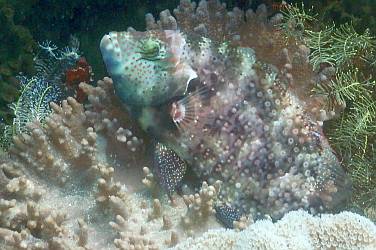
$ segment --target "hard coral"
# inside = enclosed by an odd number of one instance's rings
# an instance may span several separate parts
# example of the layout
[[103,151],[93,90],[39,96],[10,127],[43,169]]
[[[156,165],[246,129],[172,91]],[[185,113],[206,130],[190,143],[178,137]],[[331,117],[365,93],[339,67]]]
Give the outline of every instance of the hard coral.
[[[54,102],[60,105],[62,100],[74,95],[78,100],[84,97],[82,91],[78,89],[78,81],[75,86],[66,86],[64,83],[64,73],[72,69],[78,60],[79,62],[78,40],[72,37],[70,45],[61,50],[48,40],[38,45],[40,49],[34,58],[36,73],[32,76],[19,73],[17,77],[20,86],[18,99],[9,105],[12,111],[13,120],[11,125],[4,124],[0,124],[3,135],[0,140],[0,146],[6,151],[11,143],[11,137],[20,133],[27,133],[28,129],[26,125],[30,122],[37,121],[44,123],[46,117],[50,114],[51,110],[49,103]],[[90,74],[90,66],[86,63],[85,65],[87,73]],[[90,83],[90,76],[86,83]],[[82,81],[86,80],[85,77]]]
[[294,211],[287,214],[279,221],[273,224],[271,221],[265,220],[258,221],[241,232],[235,232],[231,230],[212,230],[195,239],[190,239],[177,245],[174,249],[240,249],[279,250],[296,250],[303,249],[307,250],[322,249],[336,249],[369,250],[376,249],[376,226],[369,220],[356,214],[349,212],[345,212],[335,215],[324,214],[320,217],[314,217],[303,211]]
[[[1,222],[3,245],[13,249],[31,248],[52,249],[77,249],[81,247],[98,249],[119,247],[121,249],[127,249],[131,246],[142,246],[152,248],[175,245],[177,241],[185,238],[185,229],[180,225],[182,216],[186,214],[187,209],[182,198],[177,197],[173,207],[164,204],[163,200],[155,199],[151,202],[146,188],[142,188],[142,168],[145,143],[136,125],[127,120],[127,114],[122,111],[115,96],[113,96],[112,81],[107,78],[98,82],[98,87],[93,87],[87,84],[81,83],[82,90],[87,94],[90,104],[85,108],[73,98],[69,98],[60,105],[52,104],[53,112],[46,120],[45,127],[37,122],[29,124],[30,134],[22,134],[14,138],[14,146],[9,150],[10,156],[1,160]],[[117,238],[112,246],[111,240],[112,236]],[[211,226],[219,226],[213,220]]]

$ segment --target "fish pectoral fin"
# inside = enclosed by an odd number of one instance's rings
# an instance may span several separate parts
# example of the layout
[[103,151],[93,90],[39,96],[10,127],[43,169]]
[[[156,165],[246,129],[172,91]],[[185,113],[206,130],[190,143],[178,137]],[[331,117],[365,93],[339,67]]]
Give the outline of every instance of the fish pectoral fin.
[[167,193],[170,196],[180,185],[186,171],[187,167],[185,161],[179,157],[175,151],[169,147],[163,144],[158,142],[155,146],[154,152],[153,167],[157,175],[159,182],[162,187]]

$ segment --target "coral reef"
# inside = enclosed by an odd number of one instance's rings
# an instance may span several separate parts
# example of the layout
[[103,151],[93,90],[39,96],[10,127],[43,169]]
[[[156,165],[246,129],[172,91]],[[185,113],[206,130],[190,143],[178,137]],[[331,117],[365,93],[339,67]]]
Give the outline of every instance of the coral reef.
[[[36,73],[32,76],[28,76],[20,73],[17,77],[20,86],[19,89],[20,94],[16,101],[12,102],[9,106],[12,111],[13,119],[10,125],[4,123],[0,130],[2,134],[0,141],[0,147],[6,150],[11,143],[11,139],[14,135],[28,132],[27,123],[37,121],[43,123],[45,119],[51,111],[49,104],[52,102],[60,104],[62,100],[69,96],[73,96],[79,101],[85,101],[85,96],[78,87],[79,82],[92,83],[92,77],[91,69],[86,60],[80,57],[78,48],[79,44],[78,40],[72,36],[70,45],[65,47],[64,49],[60,49],[49,41],[39,44],[40,49],[34,58]],[[75,64],[85,64],[77,66]]]
[[[33,58],[37,52],[37,41],[41,41],[50,40],[55,42],[60,46],[65,44],[69,41],[71,34],[76,34],[79,38],[83,45],[82,48],[95,69],[96,73],[102,77],[105,75],[97,45],[98,44],[92,42],[105,32],[116,24],[119,28],[125,23],[136,26],[143,23],[144,13],[147,9],[152,10],[156,13],[166,8],[173,8],[177,4],[170,1],[158,2],[151,1],[145,3],[130,1],[70,1],[63,4],[59,1],[44,1],[34,0],[28,1],[0,0],[0,22],[3,24],[0,29],[0,40],[2,44],[0,51],[0,117],[4,119],[5,125],[9,125],[13,116],[12,112],[7,105],[15,101],[19,95],[19,85],[17,80],[14,76],[22,72],[26,75],[31,75],[35,72]],[[101,12],[100,9],[106,9],[108,12]],[[109,12],[116,14],[108,15]],[[138,16],[133,14],[138,12]]]
[[[30,124],[31,135],[24,134],[14,137],[15,142],[10,151],[10,156],[1,158],[0,246],[6,249],[159,249],[175,246],[179,249],[212,249],[216,246],[225,246],[231,249],[251,249],[256,246],[265,249],[276,244],[281,247],[291,243],[298,249],[303,244],[310,249],[318,249],[333,246],[343,247],[340,249],[375,249],[376,226],[364,217],[347,212],[336,215],[324,215],[320,218],[309,215],[305,212],[291,212],[274,225],[271,221],[259,221],[249,226],[246,220],[242,219],[237,223],[236,230],[225,230],[215,221],[213,202],[220,188],[220,182],[213,186],[203,183],[200,192],[181,197],[175,195],[172,201],[168,201],[158,190],[152,173],[146,167],[142,170],[141,166],[146,163],[144,157],[146,143],[141,130],[134,124],[129,121],[113,91],[112,80],[106,78],[95,87],[81,83],[81,87],[88,96],[89,103],[85,108],[71,97],[62,103],[62,107],[53,104],[53,113],[47,118],[45,128],[37,122]],[[297,227],[301,234],[296,236]],[[275,233],[271,239],[271,231]],[[336,237],[330,236],[333,232]]]
[[[59,45],[66,44],[71,34],[77,34],[82,44],[82,48],[87,58],[93,65],[94,70],[98,76],[103,77],[105,72],[101,64],[100,54],[97,48],[97,44],[92,42],[110,29],[122,30],[124,24],[140,29],[144,29],[143,17],[146,10],[158,15],[161,10],[168,9],[172,10],[177,4],[178,0],[124,1],[70,1],[63,4],[59,1],[47,1],[31,0],[26,2],[17,0],[1,0],[0,6],[5,8],[6,13],[14,12],[14,23],[20,31],[10,44],[3,39],[3,35],[7,36],[13,32],[2,32],[0,38],[3,44],[14,45],[14,41],[25,48],[14,54],[12,60],[2,61],[13,66],[1,68],[7,71],[6,76],[2,75],[6,79],[1,81],[2,88],[7,90],[3,100],[2,106],[13,101],[17,95],[13,80],[8,77],[14,75],[21,71],[31,74],[32,68],[32,52],[30,48],[36,48],[36,41],[51,40],[56,41]],[[350,0],[344,1],[304,1],[307,6],[314,5],[318,13],[322,14],[326,22],[320,20],[316,23],[331,23],[333,18],[335,22],[346,22],[351,21],[363,30],[368,27],[375,33],[373,29],[375,21],[372,14],[375,8],[372,0],[363,0],[358,4]],[[282,1],[264,0],[255,0],[251,1],[239,0],[224,0],[229,9],[236,6],[244,9],[251,7],[255,9],[259,4],[266,3],[270,11],[273,5]],[[8,109],[3,111],[7,114],[6,121],[10,121],[11,115]],[[300,3],[300,0],[285,1],[291,3]],[[16,51],[8,48],[1,51]],[[106,9],[105,13],[99,10]]]
[[[62,103],[62,107],[52,103],[53,113],[47,118],[44,127],[37,121],[29,125],[30,133],[16,136],[8,157],[1,160],[2,205],[1,222],[3,244],[19,249],[26,248],[58,249],[85,248],[99,249],[116,247],[123,249],[142,246],[151,248],[175,245],[179,241],[187,237],[188,231],[182,225],[182,221],[192,215],[182,197],[175,197],[173,205],[168,205],[163,197],[152,199],[149,190],[150,185],[142,185],[142,164],[144,164],[145,144],[138,128],[127,119],[127,114],[123,112],[113,92],[111,80],[107,78],[95,87],[81,83],[82,90],[87,94],[90,103],[85,111],[82,104],[70,97]],[[213,186],[204,185],[202,191],[193,197],[203,200],[215,194],[207,194],[208,190],[216,190]],[[194,213],[201,213],[203,219],[210,216],[206,212],[210,203],[201,207],[194,207]],[[207,229],[208,222],[202,221],[200,228],[191,231],[191,235],[197,235]],[[219,226],[213,217],[210,221],[211,227]],[[149,180],[153,182],[153,177],[148,175]],[[113,246],[111,238],[116,238]]]
[[[178,133],[184,133],[188,127],[183,122],[182,105],[198,110],[203,106],[216,104],[227,116],[219,118],[216,134],[228,144],[214,143],[215,152],[205,150],[195,138],[187,139],[186,143],[197,144],[202,173],[216,164],[218,155],[224,156],[223,163],[241,167],[242,162],[235,162],[229,144],[239,151],[238,159],[251,150],[265,155],[264,137],[256,137],[272,128],[280,128],[273,132],[285,140],[286,149],[294,155],[295,149],[302,150],[306,156],[290,159],[276,138],[272,152],[282,159],[278,166],[287,166],[282,172],[257,167],[254,175],[233,175],[238,169],[225,172],[221,166],[216,166],[222,182],[209,172],[206,183],[203,179],[195,180],[199,185],[183,186],[180,195],[171,192],[168,197],[163,189],[172,190],[181,179],[180,172],[177,177],[170,167],[156,174],[149,151],[156,141],[141,127],[151,121],[136,122],[137,112],[124,106],[121,99],[115,95],[113,82],[109,77],[97,82],[96,87],[82,82],[79,89],[87,96],[88,103],[81,103],[71,96],[59,104],[51,103],[52,112],[45,117],[43,122],[36,120],[27,124],[27,131],[13,135],[14,142],[7,154],[0,154],[0,249],[162,249],[171,247],[201,249],[225,248],[230,249],[334,249],[376,249],[376,227],[370,220],[347,211],[336,215],[325,214],[315,217],[303,211],[287,212],[302,206],[312,212],[324,210],[349,196],[347,181],[321,130],[322,122],[337,115],[341,109],[324,110],[329,96],[312,97],[308,94],[316,82],[327,83],[331,67],[325,67],[315,72],[309,62],[309,49],[300,43],[286,43],[286,38],[272,27],[282,19],[279,14],[268,21],[265,6],[260,6],[256,12],[247,11],[245,19],[239,8],[227,13],[224,6],[216,1],[201,1],[198,6],[188,0],[183,0],[175,12],[176,19],[167,11],[162,12],[158,22],[150,15],[145,16],[148,29],[158,33],[162,28],[176,30],[178,22],[182,31],[195,38],[207,36],[196,44],[205,55],[197,55],[196,59],[205,66],[199,73],[202,81],[210,83],[237,82],[241,74],[240,87],[252,78],[248,100],[240,94],[235,84],[227,84],[225,91],[216,89],[218,95],[206,99],[208,92],[191,90],[182,100],[173,100],[175,111],[166,113],[175,115],[167,119]],[[277,218],[284,216],[279,222],[262,220],[251,224],[254,218],[241,216],[221,202],[227,197],[241,200],[241,191],[253,199],[252,208]],[[227,64],[229,72],[237,66],[240,70],[226,78],[215,72],[215,67],[223,68],[223,62],[238,62],[232,66]],[[153,60],[159,48],[153,42],[142,48],[144,59]],[[247,145],[233,137],[234,133],[255,135],[256,140]],[[215,41],[219,42],[217,62],[206,57]],[[159,151],[173,156],[168,162],[186,168],[167,147]],[[262,158],[255,154],[249,156],[255,167],[262,166]],[[218,219],[227,221],[234,229],[222,229]],[[167,179],[175,178],[165,186],[161,185],[160,173]],[[231,131],[235,122],[242,124],[240,131]],[[265,126],[264,121],[275,120],[275,126]],[[303,169],[290,168],[293,160]],[[244,105],[255,105],[254,109],[240,109]],[[234,56],[234,61],[223,60],[227,56]],[[238,46],[255,48],[236,50]],[[236,99],[234,107],[227,102]],[[201,82],[192,80],[193,84],[200,86]],[[207,128],[203,126],[200,131],[204,134]],[[192,106],[191,97],[198,105]],[[261,115],[260,110],[271,111]],[[255,178],[261,172],[263,179]],[[274,105],[281,107],[273,111]],[[251,120],[257,123],[248,124]]]
[[223,229],[210,231],[195,239],[190,239],[177,245],[174,249],[209,249],[236,249],[283,250],[296,250],[303,249],[307,250],[322,249],[354,249],[370,250],[376,248],[375,225],[369,220],[354,213],[345,212],[335,215],[323,215],[320,217],[313,217],[306,212],[302,211],[294,211],[287,214],[279,221],[273,224],[271,221],[265,220],[258,221],[241,232],[237,232]]

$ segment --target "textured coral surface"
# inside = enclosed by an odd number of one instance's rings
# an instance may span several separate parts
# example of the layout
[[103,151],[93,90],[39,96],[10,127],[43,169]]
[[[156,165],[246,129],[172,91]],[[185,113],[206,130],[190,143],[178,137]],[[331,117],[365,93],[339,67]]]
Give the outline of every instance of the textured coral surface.
[[302,211],[295,211],[287,214],[278,222],[273,224],[271,221],[263,220],[257,222],[240,232],[235,232],[231,230],[213,230],[194,240],[190,239],[177,245],[174,249],[234,249],[287,250],[294,250],[303,249],[307,250],[320,249],[366,249],[370,250],[376,248],[375,226],[372,222],[365,218],[349,212],[345,212],[335,215],[323,215],[320,217],[313,217],[306,212]]
[[[96,249],[117,247],[123,249],[129,249],[132,244],[153,248],[176,244],[178,235],[187,235],[189,226],[193,226],[190,221],[191,215],[186,212],[187,208],[182,198],[177,198],[172,206],[167,204],[163,197],[159,201],[157,192],[154,199],[148,189],[153,187],[153,176],[146,167],[143,171],[143,158],[138,157],[143,155],[144,146],[143,139],[137,136],[137,128],[126,120],[127,114],[121,111],[120,106],[113,95],[112,82],[109,78],[99,82],[95,88],[85,84],[80,85],[88,95],[90,103],[85,112],[82,105],[72,98],[63,102],[62,107],[52,104],[54,112],[47,120],[44,127],[37,123],[30,124],[30,135],[24,134],[14,138],[14,146],[10,151],[10,157],[2,160],[1,221],[3,243],[14,248],[75,249],[79,247]],[[216,189],[205,184],[198,198],[211,190],[213,198]],[[195,208],[196,215],[205,204],[198,203]],[[179,225],[184,216],[187,233]],[[187,196],[187,207],[192,202]],[[142,183],[144,170],[145,174],[144,187]],[[199,231],[189,231],[196,235]]]

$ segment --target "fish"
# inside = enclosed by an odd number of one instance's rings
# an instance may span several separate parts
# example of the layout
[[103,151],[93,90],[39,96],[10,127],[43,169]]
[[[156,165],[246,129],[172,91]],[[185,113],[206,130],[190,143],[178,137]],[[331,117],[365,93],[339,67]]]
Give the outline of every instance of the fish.
[[156,172],[161,185],[166,191],[170,197],[175,190],[180,186],[186,170],[186,164],[183,159],[182,159],[171,149],[161,143],[157,142],[155,146],[153,161],[153,165]]
[[225,204],[219,204],[221,205],[217,205],[214,207],[215,211],[215,215],[218,220],[219,221],[227,228],[234,228],[234,221],[239,221],[241,218],[241,214],[237,209],[233,208],[232,207]]
[[[155,140],[168,148],[170,157],[174,155],[174,163],[155,164],[162,186],[170,186],[166,189],[170,195],[181,181],[186,168],[191,168],[199,180],[213,183],[219,179],[222,183],[218,199],[225,207],[217,206],[219,219],[226,227],[231,227],[231,221],[238,219],[242,215],[268,215],[274,219],[278,219],[291,210],[304,209],[314,214],[341,209],[351,196],[351,181],[344,171],[325,137],[321,124],[291,86],[291,78],[282,68],[259,56],[257,48],[248,47],[223,41],[217,41],[207,36],[192,36],[179,30],[150,30],[143,32],[130,30],[122,32],[111,32],[103,37],[100,44],[102,55],[109,74],[113,80],[115,92],[144,130]],[[179,179],[170,180],[170,171],[178,165]],[[186,163],[186,167],[182,167],[182,162]]]

